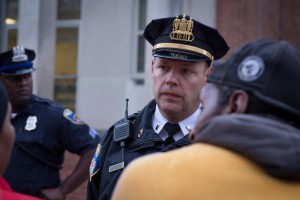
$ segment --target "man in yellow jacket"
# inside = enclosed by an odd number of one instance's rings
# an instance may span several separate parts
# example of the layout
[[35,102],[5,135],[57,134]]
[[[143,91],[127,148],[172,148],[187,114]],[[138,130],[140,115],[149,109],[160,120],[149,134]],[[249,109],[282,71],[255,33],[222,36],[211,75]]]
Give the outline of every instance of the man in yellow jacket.
[[300,77],[300,53],[287,42],[262,39],[247,44],[243,46],[224,62],[215,64],[213,72],[208,78],[208,82],[203,89],[200,96],[203,108],[202,113],[190,135],[193,145],[166,153],[158,153],[140,158],[132,162],[123,173],[118,182],[113,195],[113,200],[158,199],[247,199],[300,199],[300,95],[295,92],[292,87],[298,84]]

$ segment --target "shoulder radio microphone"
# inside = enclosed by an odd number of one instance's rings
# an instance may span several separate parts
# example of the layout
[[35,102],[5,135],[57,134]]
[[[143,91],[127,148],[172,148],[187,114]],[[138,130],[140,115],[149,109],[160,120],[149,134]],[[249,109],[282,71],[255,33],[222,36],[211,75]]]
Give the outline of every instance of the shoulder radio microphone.
[[119,123],[115,125],[114,130],[114,140],[115,142],[119,142],[126,141],[132,139],[130,132],[131,132],[131,127],[130,122],[128,118],[128,103],[129,99],[126,99],[126,103],[125,116],[123,120]]
[[109,172],[111,173],[124,168],[125,164],[124,159],[124,151],[125,143],[126,141],[130,141],[132,139],[131,130],[131,123],[129,119],[128,118],[128,103],[129,99],[126,99],[126,104],[125,115],[124,119],[115,125],[114,128],[113,136],[114,142],[120,142],[121,150],[121,162],[110,166],[109,168]]

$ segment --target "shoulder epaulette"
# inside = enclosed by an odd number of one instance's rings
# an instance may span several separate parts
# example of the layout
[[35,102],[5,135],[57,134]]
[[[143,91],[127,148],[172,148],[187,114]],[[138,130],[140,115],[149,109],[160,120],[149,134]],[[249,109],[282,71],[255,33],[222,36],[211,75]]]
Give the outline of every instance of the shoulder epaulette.
[[38,96],[34,96],[34,101],[44,104],[49,105],[53,106],[51,107],[63,108],[63,106],[49,99],[40,97]]
[[[138,113],[137,111],[136,113],[134,113],[128,116],[128,120],[132,123],[133,123]],[[115,125],[120,123],[125,119],[123,118],[121,119],[114,123],[116,124],[112,125],[115,126]]]
[[135,119],[138,114],[138,112],[136,112],[134,113],[129,116],[128,117],[129,121],[133,123]]

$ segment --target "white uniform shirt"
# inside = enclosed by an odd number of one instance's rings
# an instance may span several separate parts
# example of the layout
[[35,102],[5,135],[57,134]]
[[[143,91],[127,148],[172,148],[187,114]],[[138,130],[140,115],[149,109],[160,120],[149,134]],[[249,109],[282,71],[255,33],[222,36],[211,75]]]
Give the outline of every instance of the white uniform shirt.
[[[181,130],[177,132],[174,136],[174,140],[176,141],[182,138],[190,132],[194,127],[199,116],[201,112],[200,108],[193,113],[193,114],[187,118],[179,122],[179,123]],[[154,115],[152,122],[152,126],[155,132],[160,135],[163,140],[164,140],[168,137],[168,133],[163,129],[164,126],[168,121],[161,113],[157,105],[156,106],[156,107]]]

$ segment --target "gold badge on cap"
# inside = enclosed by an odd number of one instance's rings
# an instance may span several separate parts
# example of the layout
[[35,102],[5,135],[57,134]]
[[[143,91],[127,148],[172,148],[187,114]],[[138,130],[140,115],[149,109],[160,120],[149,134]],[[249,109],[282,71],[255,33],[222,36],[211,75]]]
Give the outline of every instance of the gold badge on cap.
[[12,61],[15,62],[19,62],[26,61],[28,60],[28,56],[25,54],[25,50],[23,46],[17,46],[13,47],[13,54]]
[[179,19],[177,15],[173,22],[173,30],[170,34],[170,38],[173,40],[177,40],[184,41],[192,42],[194,39],[194,37],[192,32],[194,23],[191,17],[188,21],[186,18],[186,17],[185,13],[182,18],[183,19]]

